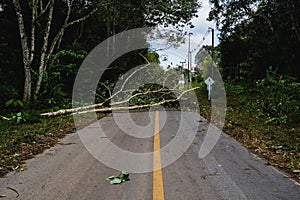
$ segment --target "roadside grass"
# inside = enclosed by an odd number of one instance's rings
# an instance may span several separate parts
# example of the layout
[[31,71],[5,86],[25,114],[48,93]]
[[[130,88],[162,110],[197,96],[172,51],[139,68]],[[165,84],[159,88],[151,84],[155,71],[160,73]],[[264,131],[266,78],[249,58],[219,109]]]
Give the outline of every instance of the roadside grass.
[[[231,136],[241,143],[248,149],[255,154],[267,160],[269,164],[278,168],[288,173],[290,177],[300,181],[300,124],[277,124],[265,123],[269,120],[254,115],[246,101],[257,98],[250,95],[240,98],[227,92],[227,107],[225,124],[224,125],[223,132]],[[207,93],[206,89],[200,89],[196,91],[198,97],[200,112],[206,119],[210,120],[210,103],[207,99]]]
[[[0,177],[2,177],[9,172],[14,171],[21,171],[25,169],[24,162],[26,160],[32,158],[36,155],[41,153],[45,150],[53,146],[62,138],[67,134],[75,132],[75,127],[72,115],[67,115],[65,116],[61,116],[49,118],[42,118],[39,122],[19,124],[14,124],[10,121],[0,120]],[[92,122],[85,120],[86,118],[82,117],[83,120],[79,122],[79,126],[83,127],[87,125]],[[99,115],[99,119],[102,115]]]

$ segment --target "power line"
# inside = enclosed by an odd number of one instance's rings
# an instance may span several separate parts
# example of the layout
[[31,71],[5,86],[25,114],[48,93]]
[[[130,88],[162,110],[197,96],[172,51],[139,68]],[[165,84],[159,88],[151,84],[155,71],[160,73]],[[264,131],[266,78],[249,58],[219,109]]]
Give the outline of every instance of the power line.
[[202,46],[205,40],[209,34],[210,33],[210,29],[208,29],[204,35],[202,40],[198,43],[197,47],[192,50],[191,53],[196,52],[194,51],[198,50],[198,48]]

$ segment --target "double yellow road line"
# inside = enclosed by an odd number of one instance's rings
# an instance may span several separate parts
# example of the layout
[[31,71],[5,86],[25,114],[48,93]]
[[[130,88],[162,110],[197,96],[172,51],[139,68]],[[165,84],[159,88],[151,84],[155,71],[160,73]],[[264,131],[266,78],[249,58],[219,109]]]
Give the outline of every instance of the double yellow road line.
[[153,165],[153,200],[164,200],[164,190],[162,172],[161,163],[160,144],[159,122],[159,111],[156,111],[155,114],[155,118],[154,137],[154,146]]

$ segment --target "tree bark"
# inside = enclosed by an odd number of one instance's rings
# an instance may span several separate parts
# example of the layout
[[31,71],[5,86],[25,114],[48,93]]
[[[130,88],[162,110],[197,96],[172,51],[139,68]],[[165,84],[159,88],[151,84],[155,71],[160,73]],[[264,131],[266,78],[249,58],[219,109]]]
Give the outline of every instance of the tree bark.
[[[64,21],[63,28],[66,26],[69,20],[72,8],[73,0],[67,0],[67,4],[68,10],[67,8],[67,13],[66,17]],[[64,35],[64,32],[66,31],[63,30],[60,37],[59,37],[58,41],[57,48],[60,48],[61,42]]]
[[[66,1],[68,9],[66,17],[63,24],[52,41],[50,45],[49,44],[52,21],[53,17],[55,0],[44,1],[42,0],[32,0],[31,10],[32,14],[31,19],[31,23],[30,27],[25,28],[24,17],[22,13],[22,9],[19,0],[12,0],[13,3],[18,23],[21,43],[23,55],[24,81],[23,98],[23,102],[27,104],[32,100],[37,101],[41,88],[43,80],[44,75],[47,69],[47,62],[51,57],[55,50],[59,48],[61,42],[66,29],[67,28],[75,24],[83,22],[96,12],[98,9],[97,7],[87,14],[74,20],[69,22],[71,11],[72,13],[72,7],[74,0],[68,0]],[[47,12],[47,20],[44,29],[45,32],[42,40],[42,44],[41,55],[38,61],[39,65],[38,70],[38,75],[34,90],[34,92],[32,88],[32,64],[35,57],[36,47],[35,43],[36,41],[36,27],[37,19],[42,17]],[[26,29],[28,30],[28,35],[30,32],[30,39],[26,33]],[[47,3],[43,5],[46,1]]]
[[77,114],[93,112],[105,112],[112,111],[129,110],[138,109],[149,108],[149,107],[162,105],[166,103],[170,103],[178,101],[183,98],[184,95],[190,92],[200,88],[201,87],[196,87],[184,91],[180,93],[177,97],[178,98],[164,100],[151,104],[140,105],[130,106],[114,106],[117,105],[121,105],[125,103],[130,101],[134,96],[142,95],[146,94],[150,92],[160,92],[160,90],[154,91],[148,91],[141,93],[135,94],[124,100],[119,102],[114,102],[113,106],[111,107],[99,107],[103,105],[108,101],[110,100],[118,93],[123,92],[125,92],[121,90],[116,93],[107,99],[106,99],[102,102],[97,104],[80,107],[76,108],[59,110],[54,112],[42,113],[41,116],[48,117],[64,115],[69,114]]
[[[53,16],[54,4],[54,0],[51,0],[50,9],[48,15],[47,22],[45,30],[45,34],[43,40],[43,45],[41,53],[40,63],[38,75],[38,79],[36,85],[33,97],[33,98],[35,102],[38,98],[38,97],[43,79],[44,74],[46,70],[46,66],[45,62],[47,50],[48,48],[49,38]],[[33,9],[35,9],[34,7]]]
[[[28,45],[28,38],[26,33],[22,11],[19,0],[13,0],[13,4],[15,9],[16,14],[19,28],[19,31],[22,49],[23,55],[23,59],[24,77],[25,75],[24,81],[23,100],[23,102],[27,104],[30,102],[31,98],[31,86],[32,82],[31,77],[31,69],[32,59],[30,56],[30,49]],[[31,54],[33,53],[32,51]]]
[[68,9],[66,17],[64,21],[64,23],[59,31],[54,38],[51,44],[48,52],[47,59],[51,59],[50,58],[55,50],[55,49],[59,48],[61,42],[64,34],[65,33],[65,29],[68,28],[68,27],[78,23],[83,22],[96,12],[99,9],[97,8],[93,9],[90,13],[82,17],[68,23],[71,11],[71,6],[72,8],[73,1],[68,1]]
[[46,25],[44,38],[43,41],[43,45],[41,53],[39,69],[38,75],[38,79],[36,85],[33,97],[33,99],[35,102],[38,98],[41,89],[43,78],[44,75],[47,70],[47,64],[46,62],[50,59],[53,54],[55,50],[59,48],[61,42],[66,29],[67,28],[72,25],[85,21],[87,19],[92,15],[99,9],[97,8],[93,9],[90,13],[73,21],[69,22],[70,15],[72,10],[72,5],[74,1],[75,0],[70,0],[66,2],[68,7],[67,15],[66,16],[63,24],[53,40],[52,41],[51,45],[49,47],[49,38],[53,16],[54,6],[55,0],[50,0],[45,9],[42,9],[41,13],[39,14],[41,15],[49,8],[48,16]]

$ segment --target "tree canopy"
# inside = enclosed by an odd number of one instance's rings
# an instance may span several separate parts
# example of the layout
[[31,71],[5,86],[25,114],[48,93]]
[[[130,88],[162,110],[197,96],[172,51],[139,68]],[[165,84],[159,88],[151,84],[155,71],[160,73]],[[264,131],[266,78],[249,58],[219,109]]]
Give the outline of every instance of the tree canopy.
[[[3,84],[0,87],[0,91],[2,94],[0,102],[3,105],[7,100],[14,99],[16,100],[21,99],[26,103],[37,101],[53,102],[59,95],[64,99],[70,95],[72,82],[80,65],[86,54],[98,44],[107,38],[117,33],[134,28],[158,25],[167,26],[171,25],[181,31],[184,26],[192,26],[191,19],[196,16],[197,11],[200,5],[196,0],[174,0],[170,1],[154,0],[149,1],[141,0],[137,1],[125,0],[99,0],[95,1],[69,0],[33,0],[29,1],[9,0],[5,0],[0,2],[0,25],[7,28],[1,29],[0,46],[2,47],[0,51],[1,60],[0,63],[0,80]],[[137,59],[138,53],[133,52],[114,64],[114,68],[119,69],[115,73],[111,73],[115,79],[124,70],[130,66],[128,63],[138,64],[142,62],[142,58]],[[147,56],[147,51],[143,53]]]
[[299,49],[300,41],[300,0],[243,0],[239,1],[231,0],[222,1],[216,0],[210,0],[212,7],[208,19],[216,21],[220,34],[220,45],[221,63],[225,77],[233,77],[237,79],[241,78],[254,80],[260,78],[265,77],[267,69],[271,67],[278,73],[295,76],[300,78],[300,70],[299,66],[300,58],[300,53]]

